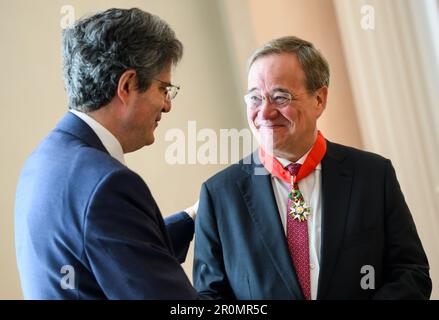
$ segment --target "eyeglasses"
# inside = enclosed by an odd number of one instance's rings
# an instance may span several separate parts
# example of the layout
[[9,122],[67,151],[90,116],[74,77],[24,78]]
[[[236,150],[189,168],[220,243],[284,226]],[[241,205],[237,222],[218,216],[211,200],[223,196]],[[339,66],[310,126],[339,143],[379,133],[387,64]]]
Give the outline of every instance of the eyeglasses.
[[[278,107],[284,107],[290,104],[293,98],[292,94],[288,92],[281,91],[277,91],[272,94],[267,95],[270,102]],[[253,108],[257,108],[261,106],[266,97],[259,92],[253,91],[244,96],[245,103],[248,107]]]
[[180,86],[174,85],[170,83],[166,82],[163,81],[158,79],[153,79],[159,82],[165,86],[166,99],[168,102],[174,99],[178,93],[180,89]]

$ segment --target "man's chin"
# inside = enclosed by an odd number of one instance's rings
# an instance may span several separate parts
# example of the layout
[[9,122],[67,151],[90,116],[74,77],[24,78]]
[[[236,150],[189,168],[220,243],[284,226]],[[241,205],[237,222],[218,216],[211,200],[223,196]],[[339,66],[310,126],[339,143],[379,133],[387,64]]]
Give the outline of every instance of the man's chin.
[[259,140],[258,138],[259,143],[263,145],[263,146],[270,147],[270,145],[273,149],[276,145],[279,145],[281,141],[282,135],[278,133],[277,134],[275,130],[266,129],[258,132]]
[[280,144],[278,141],[274,140],[272,136],[271,137],[263,136],[259,141],[259,145],[268,153],[273,155],[279,148]]
[[143,142],[143,146],[148,146],[152,145],[155,141],[155,139],[154,132],[149,132],[151,133],[147,133],[144,138]]
[[155,138],[153,134],[152,137],[150,137],[146,140],[145,145],[146,146],[152,145],[155,141]]

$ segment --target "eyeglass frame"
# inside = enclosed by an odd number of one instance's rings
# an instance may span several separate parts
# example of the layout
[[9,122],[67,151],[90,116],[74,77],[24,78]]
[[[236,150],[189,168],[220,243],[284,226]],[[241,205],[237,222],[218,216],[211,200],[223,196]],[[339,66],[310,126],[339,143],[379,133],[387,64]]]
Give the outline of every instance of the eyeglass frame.
[[[163,81],[159,79],[154,78],[153,80],[155,80],[159,82],[164,85],[165,85],[166,95],[166,101],[168,101],[168,102],[174,99],[177,95],[180,89],[180,86],[171,84],[171,83]],[[174,91],[176,93],[172,94],[170,93]]]
[[[251,102],[248,101],[248,99],[254,96],[259,96],[255,93],[256,89],[253,89],[249,91],[245,96],[244,94],[244,100],[247,106],[254,109],[259,107],[264,103],[262,102],[267,100],[266,96],[268,96],[268,101],[269,99],[270,103],[280,108],[283,108],[287,106],[291,103],[294,98],[293,94],[290,92],[286,90],[281,88],[278,88],[273,90],[271,94],[264,95],[259,92],[259,95],[261,98],[261,100],[259,104],[255,106],[251,105]],[[275,99],[280,97],[274,97],[275,93],[280,93],[286,96],[282,96],[279,98],[284,98],[288,100],[280,103],[279,103],[275,101]]]

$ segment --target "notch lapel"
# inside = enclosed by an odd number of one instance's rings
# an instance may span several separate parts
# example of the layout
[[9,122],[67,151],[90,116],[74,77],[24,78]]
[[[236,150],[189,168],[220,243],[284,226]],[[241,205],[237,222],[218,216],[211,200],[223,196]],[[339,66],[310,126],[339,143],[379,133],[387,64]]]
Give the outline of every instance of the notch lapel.
[[348,213],[350,200],[353,169],[345,155],[341,149],[337,146],[327,141],[327,151],[325,156],[322,160],[322,218],[320,271],[319,276],[318,292],[317,299],[325,299],[336,265],[345,230],[346,220]]
[[[304,299],[289,253],[285,235],[279,216],[278,209],[273,192],[270,175],[263,167],[256,167],[253,160],[251,165],[243,165],[243,170],[249,174],[243,179],[236,182],[242,194],[249,213],[257,231],[260,233],[262,241],[272,262],[288,290],[292,299]],[[259,171],[265,171],[265,174],[255,174],[255,168]],[[252,155],[258,157],[257,152]]]

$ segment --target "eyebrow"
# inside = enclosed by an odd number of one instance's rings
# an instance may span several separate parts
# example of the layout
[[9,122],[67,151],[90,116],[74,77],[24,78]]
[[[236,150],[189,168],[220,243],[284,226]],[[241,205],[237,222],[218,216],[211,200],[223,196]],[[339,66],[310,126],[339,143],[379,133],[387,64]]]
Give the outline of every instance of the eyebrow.
[[[282,87],[276,87],[270,92],[278,92],[289,93],[294,96],[294,94],[288,90]],[[256,87],[252,87],[254,88],[249,89],[247,93],[250,93],[259,89]]]
[[273,89],[272,92],[278,92],[289,93],[293,95],[293,93],[292,93],[288,90],[282,87],[277,87]]
[[163,85],[165,85],[169,87],[170,86],[172,86],[172,84],[168,82],[163,81],[159,79],[155,79],[158,81]]

